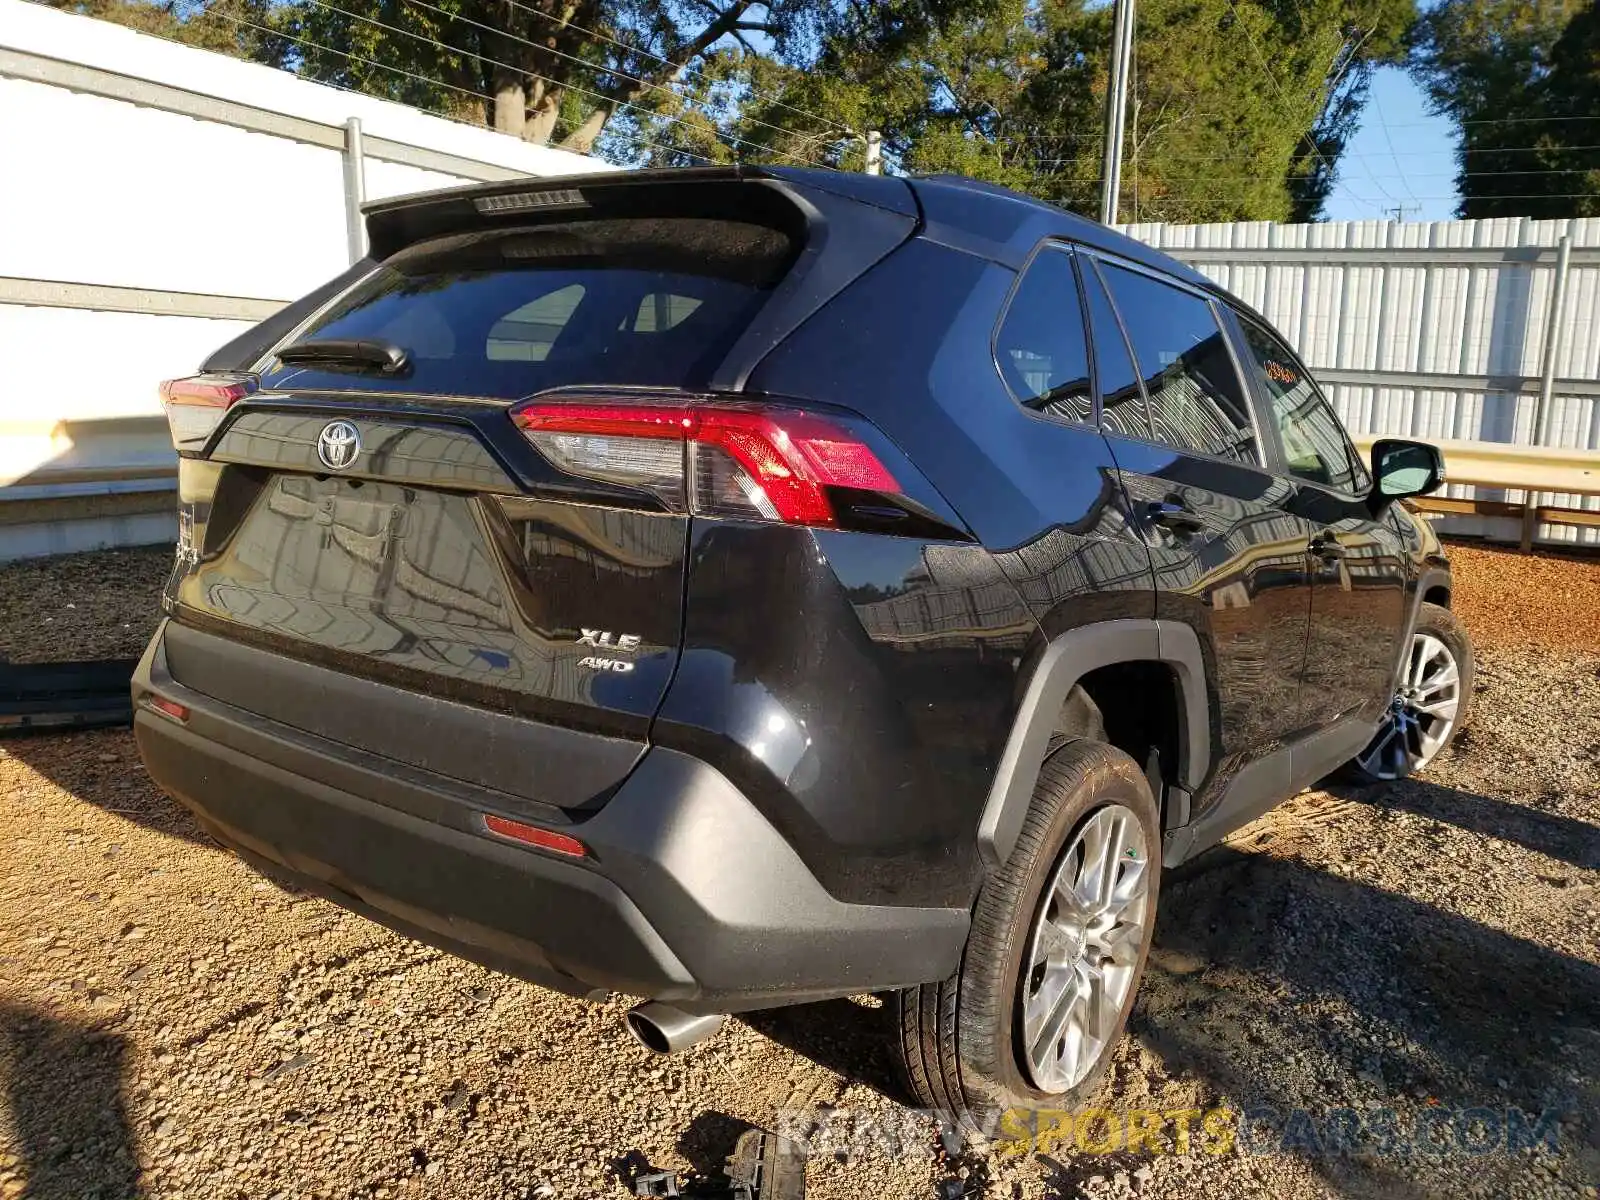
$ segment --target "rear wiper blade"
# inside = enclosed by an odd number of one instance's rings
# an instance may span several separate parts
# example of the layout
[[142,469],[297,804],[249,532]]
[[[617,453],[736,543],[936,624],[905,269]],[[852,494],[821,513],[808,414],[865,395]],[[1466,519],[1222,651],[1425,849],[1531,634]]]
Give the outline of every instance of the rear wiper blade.
[[411,360],[410,352],[404,347],[379,339],[314,339],[294,344],[279,351],[277,357],[286,365],[309,365],[341,367],[373,368],[390,375],[403,373],[409,367]]

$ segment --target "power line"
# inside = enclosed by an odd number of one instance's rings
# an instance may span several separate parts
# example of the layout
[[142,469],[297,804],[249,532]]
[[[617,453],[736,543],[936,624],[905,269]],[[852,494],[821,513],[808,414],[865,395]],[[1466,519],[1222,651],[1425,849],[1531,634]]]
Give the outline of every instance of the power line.
[[[1534,175],[1559,175],[1564,174],[1585,175],[1600,171],[1600,164],[1595,168],[1576,168],[1558,169],[1554,168],[1522,169],[1508,169],[1496,171],[1470,171],[1449,173],[1457,177],[1496,177]],[[1444,172],[1416,172],[1412,175],[1419,178],[1440,177]]]
[[[1488,125],[1538,123],[1550,121],[1586,120],[1594,121],[1600,119],[1591,115],[1559,115],[1557,116],[1489,118],[1479,118],[1464,120],[1455,120],[1451,118],[1441,118],[1458,125]],[[1429,122],[1412,122],[1413,126],[1426,126]]]
[[[1232,0],[1227,0],[1228,6],[1251,49],[1284,109],[1283,116],[1293,119],[1288,100],[1255,40],[1246,22]],[[1330,182],[1337,179],[1337,167],[1322,152],[1310,130],[1304,136],[1307,144],[1317,159],[1321,161],[1328,172]],[[1380,190],[1389,193],[1380,185]]]
[[[500,29],[457,13],[453,13],[425,0],[405,0],[405,2],[428,10],[455,21],[460,21],[497,36],[574,63],[586,68],[599,70],[649,89],[663,92],[684,103],[691,103],[688,98],[668,85],[645,79],[613,67],[603,66],[549,46],[544,46],[506,30]],[[782,134],[791,134],[795,131],[772,125],[754,118],[741,116],[742,120]],[[824,165],[806,160],[813,166]]]
[[[1464,121],[1455,121],[1445,118],[1440,118],[1453,126],[1471,125],[1534,124],[1550,121],[1588,120],[1600,123],[1600,115],[1594,116],[1556,116],[1517,118],[1500,118]],[[1038,133],[1017,135],[1013,140],[1051,142],[1063,141],[1099,144],[1100,135],[1079,133]],[[1388,122],[1389,129],[1422,128],[1435,128],[1436,122]],[[1462,148],[1462,152],[1497,152],[1497,148]]]
[[1600,150],[1600,144],[1585,144],[1587,145],[1553,147],[1545,146],[1483,147],[1463,147],[1450,151],[1439,151],[1464,155],[1471,154],[1499,154],[1556,149],[1563,151],[1590,150]]
[[[1252,183],[1276,180],[1275,176],[1253,175],[1175,175],[1158,171],[1143,176],[1146,182],[1157,185],[1191,183]],[[1530,171],[1470,172],[1464,174],[1476,178],[1500,178],[1529,175],[1587,175],[1589,171],[1577,169]],[[1422,172],[1423,173],[1380,175],[1374,174],[1361,177],[1376,183],[1380,180],[1403,181],[1409,178],[1420,179],[1456,178],[1458,173]],[[1099,184],[1105,181],[1101,176],[1084,176],[1073,181],[1085,184]]]
[[[637,53],[668,66],[672,66],[690,76],[702,80],[710,79],[704,73],[685,64],[677,64],[670,59],[640,46],[630,44],[570,21],[564,21],[552,14],[531,7],[516,0],[505,0],[511,8],[521,10],[588,37],[596,39],[629,52]],[[751,89],[758,99],[769,100],[774,105],[842,131],[851,139],[861,136],[848,127],[834,124],[826,118],[799,108],[777,99],[765,97]]]
[[[1238,155],[1220,154],[1183,158],[1184,163],[1204,163],[1208,162],[1233,163],[1238,161]],[[1344,151],[1337,157],[1340,162],[1347,158],[1359,159],[1392,157],[1388,151],[1374,152],[1360,152]],[[1054,157],[1050,158],[1033,159],[1035,163],[1046,165],[1059,165],[1082,161],[1077,157]],[[1547,149],[1547,147],[1529,146],[1478,152],[1483,153],[1510,153],[1514,151],[1526,152]],[[1524,171],[1509,168],[1501,171],[1467,172],[1463,174],[1507,174],[1540,173],[1543,169]],[[1561,151],[1600,150],[1600,144],[1578,146],[1560,147]],[[1445,172],[1412,172],[1413,175],[1455,175],[1463,172],[1452,170]],[[1011,143],[995,142],[996,147],[1008,147]],[[1572,173],[1586,173],[1586,169],[1573,169]],[[1441,154],[1453,152],[1440,150]],[[1595,169],[1600,169],[1598,162]]]
[[[1390,128],[1383,112],[1381,101],[1374,97],[1372,103],[1374,115],[1376,116],[1391,157],[1407,193],[1416,206],[1418,199],[1399,159]],[[1396,220],[1403,220],[1403,211],[1397,211]],[[1370,175],[1369,178],[1377,179],[1377,175]],[[1399,206],[1397,201],[1397,208],[1403,210],[1403,206]]]
[[[1594,192],[1569,192],[1565,193],[1495,193],[1477,198],[1487,200],[1597,199]],[[1227,202],[1235,197],[1223,195],[1207,197],[1197,197],[1163,196],[1146,202],[1156,207],[1168,204],[1175,204],[1192,206]],[[1455,194],[1424,194],[1413,196],[1418,201],[1439,200],[1461,201],[1462,197]],[[1379,204],[1379,198],[1373,197],[1352,196],[1351,199],[1376,208]]]
[[[688,121],[663,113],[657,113],[626,101],[617,100],[570,83],[561,83],[520,67],[443,42],[424,34],[400,28],[374,18],[351,12],[320,0],[308,0],[315,6],[402,36],[406,36],[448,52],[465,56],[490,65],[541,80],[550,85],[592,98],[599,102],[634,111],[687,128],[694,128]],[[767,148],[722,130],[712,121],[712,128],[719,137],[725,137],[738,146],[750,146],[760,150]],[[784,154],[783,156],[812,166],[827,169],[826,165],[796,154]]]
[[1452,200],[1473,199],[1517,200],[1554,199],[1597,199],[1597,194],[1593,192],[1543,193],[1500,193],[1496,192],[1479,197],[1463,197],[1457,194],[1439,195],[1419,195],[1412,198],[1419,200]]
[[[476,91],[353,54],[296,35],[262,26],[212,8],[209,14],[272,36],[281,38],[352,61],[390,71],[422,83],[447,89],[465,95],[492,102],[493,97]],[[616,136],[635,144],[672,153],[678,153],[706,164],[714,164],[714,160],[695,152],[618,132]],[[176,44],[185,44],[173,38],[163,38]],[[348,92],[359,94],[353,88],[340,88]],[[454,118],[448,118],[467,125],[474,124]]]

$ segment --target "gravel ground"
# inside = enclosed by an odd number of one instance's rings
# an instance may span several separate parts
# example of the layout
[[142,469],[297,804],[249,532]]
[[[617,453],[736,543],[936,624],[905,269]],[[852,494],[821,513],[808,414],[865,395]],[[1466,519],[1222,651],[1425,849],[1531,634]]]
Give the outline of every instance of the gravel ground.
[[[638,1163],[709,1177],[749,1123],[811,1133],[811,1197],[933,1197],[941,1180],[963,1178],[968,1197],[1596,1196],[1600,1157],[1600,633],[1572,637],[1595,619],[1596,563],[1458,548],[1459,608],[1481,643],[1474,723],[1429,778],[1357,791],[1307,791],[1168,881],[1145,993],[1100,1102],[1116,1112],[1223,1108],[1255,1118],[1231,1147],[1197,1132],[1189,1154],[1083,1150],[1046,1139],[1037,1155],[980,1151],[945,1160],[932,1123],[904,1110],[886,1050],[888,1011],[871,997],[750,1016],[678,1059],[650,1058],[623,1034],[623,1000],[593,1008],[475,968],[261,879],[207,841],[143,776],[127,732],[106,731],[0,742],[0,1140],[0,1200],[16,1197],[621,1197]],[[1497,1127],[1458,1127],[1482,1153],[1380,1147],[1381,1122],[1451,1136],[1459,1109],[1499,1122],[1511,1108],[1556,1114],[1538,1151],[1505,1152]],[[1342,1147],[1333,1136],[1348,1120],[1362,1130]]]
[[1458,593],[1453,605],[1477,640],[1487,646],[1538,646],[1600,653],[1600,556],[1523,555],[1475,544],[1452,544],[1449,548]]
[[140,657],[160,618],[160,594],[174,564],[171,544],[24,560],[0,565],[0,662],[28,663]]

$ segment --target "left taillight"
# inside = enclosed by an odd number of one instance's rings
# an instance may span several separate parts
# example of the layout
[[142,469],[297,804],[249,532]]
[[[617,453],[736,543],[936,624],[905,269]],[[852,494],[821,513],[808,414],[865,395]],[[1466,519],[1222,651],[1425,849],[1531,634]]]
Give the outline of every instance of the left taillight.
[[165,382],[160,386],[161,397],[174,447],[181,450],[201,448],[216,429],[231,406],[254,393],[259,385],[255,375],[210,373]]
[[645,489],[677,511],[815,526],[838,525],[833,489],[893,496],[901,486],[865,438],[847,422],[789,408],[756,405],[530,401],[513,410],[512,417],[532,443],[556,466],[573,475]]

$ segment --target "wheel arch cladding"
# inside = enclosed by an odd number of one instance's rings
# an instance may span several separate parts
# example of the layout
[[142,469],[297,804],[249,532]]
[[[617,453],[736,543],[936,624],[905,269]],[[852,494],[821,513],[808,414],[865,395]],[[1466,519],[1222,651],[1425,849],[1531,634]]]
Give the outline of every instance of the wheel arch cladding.
[[[1414,589],[1407,598],[1403,630],[1396,647],[1392,686],[1398,687],[1401,673],[1408,658],[1409,647],[1424,604],[1432,602],[1450,611],[1453,591],[1453,575],[1446,566],[1424,564],[1419,572]],[[1443,599],[1438,598],[1443,592]]]
[[1452,574],[1447,570],[1434,568],[1424,570],[1419,579],[1417,590],[1417,605],[1424,603],[1434,603],[1448,610],[1451,606],[1453,587]]
[[1199,639],[1192,628],[1179,622],[1126,618],[1074,628],[1053,639],[1037,658],[1000,760],[978,825],[979,854],[991,870],[1005,862],[1014,848],[1054,731],[1057,717],[1072,687],[1092,670],[1123,663],[1158,661],[1172,670],[1180,697],[1180,757],[1176,779],[1193,793],[1209,774],[1211,755],[1210,721],[1204,660]]

